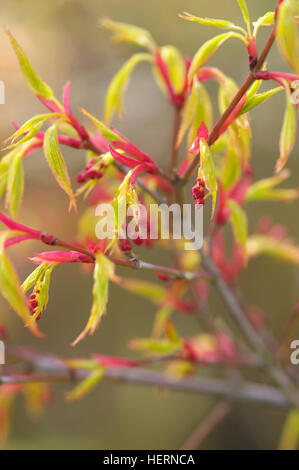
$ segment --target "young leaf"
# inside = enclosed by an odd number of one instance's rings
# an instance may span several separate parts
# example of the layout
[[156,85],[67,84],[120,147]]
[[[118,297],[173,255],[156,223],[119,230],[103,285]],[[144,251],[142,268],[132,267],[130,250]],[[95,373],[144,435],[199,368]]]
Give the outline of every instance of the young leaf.
[[73,401],[78,400],[82,398],[101,380],[104,375],[105,368],[102,368],[98,365],[97,369],[93,370],[88,377],[83,380],[75,389],[71,391],[66,393],[66,397],[68,401]]
[[98,327],[102,317],[106,312],[106,308],[108,300],[109,279],[112,279],[114,276],[114,265],[103,253],[99,252],[96,257],[94,272],[94,276],[93,295],[93,303],[91,313],[88,321],[86,326],[83,331],[78,337],[72,344],[74,346],[83,339],[88,333],[92,335]]
[[103,123],[96,118],[85,110],[86,109],[81,109],[81,111],[84,115],[88,117],[88,118],[96,127],[107,140],[116,141],[122,141],[123,139],[117,134],[110,129]]
[[121,68],[116,74],[113,78],[110,84],[106,95],[104,113],[104,119],[106,123],[110,123],[115,112],[121,115],[123,111],[123,99],[128,83],[130,76],[134,69],[140,62],[144,61],[151,62],[152,60],[152,55],[145,53],[140,53],[132,56]]
[[282,433],[280,439],[278,449],[281,450],[296,450],[299,443],[299,410],[291,410],[288,414],[286,420],[284,424]]
[[245,246],[246,244],[248,233],[248,225],[246,213],[243,210],[235,201],[231,200],[229,202],[229,206],[231,210],[231,215],[230,220],[232,225],[235,238],[242,246]]
[[276,31],[277,40],[280,51],[283,56],[293,69],[295,73],[299,73],[298,43],[299,43],[298,39],[296,19],[296,9],[298,8],[298,4],[297,0],[284,0],[280,6],[279,6],[277,22],[277,33]]
[[185,14],[179,14],[179,17],[186,20],[199,23],[205,25],[219,28],[224,29],[231,29],[238,30],[244,32],[245,32],[243,28],[240,27],[229,21],[224,20],[220,19],[208,18],[203,18],[192,15],[186,12],[183,13]]
[[[182,92],[185,83],[186,71],[186,64],[184,59],[182,55],[179,50],[175,46],[167,45],[160,48],[159,52],[163,62],[166,66],[170,82],[174,92],[178,94]],[[165,80],[156,64],[154,64],[153,73],[157,83],[163,92],[167,91]]]
[[230,188],[237,180],[239,178],[241,171],[241,163],[239,157],[235,148],[232,145],[227,151],[223,165],[221,176],[221,180],[224,187],[226,189]]
[[275,171],[278,173],[283,169],[286,164],[295,144],[296,136],[296,123],[297,125],[296,109],[291,100],[291,93],[288,86],[286,88],[286,108],[284,118],[283,125],[280,137],[280,144],[279,142],[280,150],[280,156],[276,164]]
[[27,277],[21,286],[24,292],[25,293],[31,289],[36,283],[40,277],[42,277],[46,269],[47,269],[48,263],[42,263]]
[[248,238],[246,245],[246,250],[249,257],[255,257],[261,255],[266,255],[279,260],[287,262],[292,264],[299,265],[299,248],[290,242],[286,240],[280,240],[271,236],[263,235],[255,235]]
[[204,139],[200,139],[200,165],[199,174],[203,177],[207,190],[211,192],[212,196],[212,217],[213,217],[216,205],[217,189],[218,186],[217,183],[215,168],[210,149],[207,143]]
[[299,191],[296,189],[275,189],[275,185],[276,186],[289,177],[289,173],[286,169],[279,174],[272,177],[261,180],[253,184],[247,189],[246,196],[246,202],[262,200],[275,201],[283,201],[288,202],[295,199],[299,198]]
[[8,302],[14,310],[23,320],[25,324],[33,334],[39,337],[43,337],[44,336],[39,330],[35,322],[32,321],[32,318],[28,309],[25,297],[18,280],[17,275],[12,265],[6,255],[4,251],[5,235],[2,235],[0,242],[0,291],[3,296]]
[[[33,129],[37,131],[39,127],[38,126],[42,125],[46,120],[57,117],[61,117],[65,116],[63,114],[55,113],[48,113],[46,114],[41,114],[33,117],[26,122],[16,131],[15,131],[13,135],[6,140],[8,141],[15,142],[16,139],[24,134],[29,132],[33,130]],[[22,143],[19,140],[18,144]]]
[[70,180],[69,174],[64,160],[59,148],[57,134],[55,126],[51,126],[46,132],[44,138],[44,145],[43,143],[44,153],[45,157],[54,176],[56,180],[60,186],[66,193],[70,199],[70,209],[74,206],[76,209],[76,202],[73,193]]
[[134,339],[129,342],[129,348],[135,350],[140,351],[147,354],[154,355],[163,355],[163,354],[167,355],[172,354],[176,352],[180,349],[181,345],[180,343],[175,343],[171,341],[164,339],[159,339],[159,340],[143,338],[137,338],[139,339]]
[[163,287],[157,284],[156,284],[138,279],[123,278],[119,284],[123,288],[133,293],[148,299],[155,303],[159,304],[166,299],[167,295],[167,290]]
[[279,87],[275,88],[259,94],[256,94],[250,97],[247,96],[246,102],[245,103],[240,113],[240,115],[244,114],[248,112],[254,108],[265,102],[277,93],[284,89],[282,88],[284,87]]
[[261,26],[270,26],[274,24],[275,20],[275,12],[273,11],[269,11],[271,12],[267,12],[264,16],[260,17],[259,17],[257,21],[253,23],[254,27],[253,34],[254,37],[256,37],[258,31]]
[[33,320],[37,319],[47,306],[49,299],[49,290],[52,271],[57,264],[58,263],[48,263],[46,264],[44,272],[41,271],[41,273],[35,284],[33,291],[35,298],[34,298],[38,305],[34,308],[33,315]]
[[118,22],[113,21],[108,18],[104,18],[99,22],[103,27],[113,32],[114,34],[113,39],[118,42],[127,42],[135,44],[139,46],[148,48],[150,51],[154,51],[157,47],[153,38],[150,33],[146,30],[129,24]]
[[217,36],[209,40],[202,45],[195,55],[192,61],[189,71],[188,76],[188,81],[190,85],[194,77],[198,70],[217,50],[224,42],[231,38],[238,38],[244,41],[244,37],[237,33],[229,32],[230,33],[225,33]]
[[35,94],[44,98],[48,100],[54,98],[53,92],[51,88],[37,76],[24,52],[20,46],[9,31],[5,29],[5,33],[6,33],[10,41],[17,56],[21,69],[26,80],[29,86]]
[[195,140],[198,127],[200,126],[201,122],[205,122],[208,128],[210,128],[212,121],[212,105],[208,93],[202,84],[195,78],[193,82],[192,90],[183,109],[183,112],[181,124],[178,134],[176,145],[178,147],[180,146],[185,135],[189,127],[191,126],[190,132],[188,138],[188,148],[190,147],[192,142]]
[[22,200],[24,188],[24,175],[22,162],[23,158],[23,152],[18,152],[15,156],[9,169],[8,174],[6,190],[6,195],[5,204],[9,209],[10,213],[14,219],[16,219],[19,207]]
[[238,0],[239,5],[242,12],[243,17],[245,22],[247,26],[249,36],[251,36],[251,26],[249,14],[247,5],[246,0]]

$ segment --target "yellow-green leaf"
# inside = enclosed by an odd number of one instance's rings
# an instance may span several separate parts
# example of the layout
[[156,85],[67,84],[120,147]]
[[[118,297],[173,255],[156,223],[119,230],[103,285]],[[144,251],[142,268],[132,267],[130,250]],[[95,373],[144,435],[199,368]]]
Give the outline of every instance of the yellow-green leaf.
[[279,450],[297,450],[299,443],[299,410],[291,410],[288,414],[284,424],[278,447]]
[[132,25],[124,23],[113,21],[108,18],[104,18],[99,22],[103,27],[113,32],[113,39],[118,42],[127,42],[135,44],[139,46],[145,47],[152,51],[156,49],[156,45],[154,40],[151,34],[146,30],[142,28]]
[[233,145],[231,148],[228,148],[223,165],[221,176],[221,180],[224,187],[226,189],[230,188],[237,180],[239,178],[241,171],[241,163],[238,155]]
[[108,300],[109,280],[114,277],[114,265],[103,253],[99,252],[96,257],[93,279],[94,281],[92,293],[93,295],[93,303],[90,316],[86,326],[82,332],[72,344],[74,346],[83,339],[88,333],[92,335],[98,327],[102,317],[106,312],[106,308]]
[[250,37],[251,35],[251,26],[249,14],[247,5],[246,0],[238,0],[239,5],[242,12],[243,18],[245,23],[246,23],[249,35]]
[[178,343],[175,343],[171,341],[162,339],[161,340],[149,339],[137,338],[139,339],[134,339],[129,342],[129,347],[134,350],[140,351],[147,354],[156,355],[156,354],[161,355],[165,354],[167,355],[172,354],[179,350],[182,344]]
[[277,28],[276,32],[277,40],[280,51],[283,56],[293,69],[295,73],[299,73],[298,40],[298,36],[296,20],[296,9],[298,8],[298,4],[297,0],[284,0],[280,6],[279,9],[277,21]]
[[91,391],[91,389],[95,387],[99,381],[103,378],[104,374],[104,369],[99,366],[98,367],[98,368],[92,372],[82,381],[80,383],[75,389],[71,391],[66,393],[66,396],[69,401],[73,401],[81,399],[85,396]]
[[284,170],[279,174],[259,181],[251,185],[248,189],[246,193],[246,202],[261,200],[283,201],[287,202],[299,198],[299,190],[295,189],[276,189],[275,187],[289,177],[289,170]]
[[39,337],[43,337],[43,334],[39,330],[35,322],[33,321],[27,306],[27,303],[16,273],[13,266],[4,252],[4,245],[6,236],[2,235],[0,239],[0,291],[3,296],[8,302],[14,310],[23,320],[25,324],[33,334]]
[[277,87],[275,88],[259,94],[256,94],[250,97],[247,97],[246,101],[240,113],[240,115],[241,115],[248,112],[254,108],[265,102],[277,93],[283,90],[283,87]]
[[113,78],[110,84],[106,95],[104,113],[104,119],[106,123],[110,123],[115,112],[117,112],[120,116],[123,112],[123,99],[128,83],[131,74],[134,69],[140,62],[144,61],[151,62],[152,60],[152,55],[145,53],[140,53],[132,56],[121,68],[116,74]]
[[211,193],[212,197],[212,217],[213,217],[216,205],[217,191],[217,186],[218,188],[217,182],[215,168],[210,149],[207,143],[204,139],[200,139],[200,166],[199,173],[202,177],[205,183],[207,190]]
[[86,109],[81,109],[81,111],[84,115],[88,117],[88,118],[95,126],[107,140],[116,141],[121,141],[123,140],[119,135],[114,132],[107,126],[92,115],[85,110]]
[[232,32],[228,32],[230,33],[225,33],[217,36],[209,40],[201,46],[193,58],[189,71],[188,76],[188,82],[191,83],[195,75],[200,67],[209,60],[209,59],[218,49],[224,42],[231,38],[240,38],[243,42],[244,37],[239,34]]
[[190,21],[199,23],[205,25],[219,28],[224,29],[231,29],[238,30],[243,32],[245,30],[244,29],[240,27],[229,21],[220,19],[208,18],[203,18],[195,16],[186,12],[183,12],[185,13],[179,15],[180,18]]
[[[16,131],[15,131],[13,135],[7,139],[6,140],[8,141],[15,142],[17,138],[30,131],[35,130],[37,131],[44,122],[49,119],[58,117],[62,117],[65,115],[58,113],[48,113],[46,114],[42,114],[35,116],[27,121]],[[20,141],[19,140],[18,145],[22,142]]]
[[119,284],[123,288],[133,293],[146,298],[150,300],[155,303],[160,303],[167,298],[167,290],[160,285],[138,279],[123,278]]
[[46,99],[53,99],[54,97],[52,89],[36,75],[29,61],[24,52],[20,46],[9,31],[5,30],[6,33],[10,41],[17,56],[21,69],[26,80],[29,86],[35,94],[39,95]]
[[44,154],[50,168],[56,180],[60,186],[66,193],[70,199],[70,208],[75,207],[76,209],[76,203],[74,195],[72,189],[69,174],[64,160],[59,148],[57,134],[55,126],[51,126],[46,132],[44,138],[44,145],[43,143]]
[[[159,51],[161,55],[162,59],[166,66],[168,71],[170,81],[172,85],[174,92],[178,94],[182,92],[185,83],[186,71],[186,64],[184,58],[179,50],[175,47],[170,45],[162,46]],[[165,81],[160,72],[159,68],[154,64],[153,70],[154,78],[156,79],[157,83],[163,92],[166,92],[166,88]]]
[[248,238],[246,245],[246,250],[249,257],[255,257],[260,255],[264,255],[272,257],[292,264],[299,265],[299,248],[287,240],[280,240],[276,238],[270,236],[264,235],[255,235]]
[[274,11],[270,11],[261,17],[259,17],[257,21],[253,23],[254,27],[253,35],[255,38],[260,27],[265,26],[270,26],[274,24],[275,20],[275,13]]
[[276,164],[275,171],[279,172],[283,169],[286,164],[291,153],[294,147],[296,139],[296,132],[297,118],[296,109],[292,102],[291,97],[291,93],[287,85],[286,92],[286,108],[284,118],[283,125],[280,137],[280,144],[279,142],[280,150],[280,156]]
[[14,219],[17,217],[19,206],[22,200],[24,189],[24,174],[22,161],[23,159],[23,153],[19,151],[15,156],[11,165],[9,169],[6,190],[5,206],[9,208],[10,213]]
[[242,246],[245,246],[246,244],[248,233],[248,225],[246,213],[244,211],[235,201],[231,200],[229,202],[229,206],[231,210],[231,214],[230,219],[232,226],[235,238]]

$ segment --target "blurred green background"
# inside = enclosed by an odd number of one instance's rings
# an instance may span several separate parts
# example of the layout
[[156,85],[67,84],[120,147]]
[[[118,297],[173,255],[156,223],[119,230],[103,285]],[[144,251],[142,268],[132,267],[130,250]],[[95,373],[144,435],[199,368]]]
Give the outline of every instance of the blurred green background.
[[[149,28],[158,44],[175,44],[186,55],[192,56],[201,44],[216,32],[211,28],[185,22],[178,17],[178,12],[187,11],[196,15],[229,19],[240,24],[241,17],[236,0],[53,0],[46,2],[27,0],[1,0],[1,20],[13,33],[24,48],[39,75],[51,85],[59,97],[65,81],[72,80],[72,109],[81,106],[101,117],[105,91],[112,76],[135,49],[131,46],[110,44],[110,34],[97,27],[98,18],[105,16]],[[72,385],[55,386],[54,401],[43,417],[35,422],[27,418],[20,400],[14,413],[12,433],[7,448],[30,449],[44,448],[95,449],[178,449],[214,404],[213,398],[170,392],[159,393],[155,390],[135,385],[120,385],[102,382],[83,402],[67,404],[62,393]],[[88,356],[92,352],[128,355],[126,344],[130,338],[149,335],[155,311],[149,304],[112,286],[107,315],[95,335],[86,339],[74,349],[69,346],[86,322],[91,302],[91,278],[82,273],[78,265],[68,265],[58,267],[53,276],[49,306],[41,321],[41,327],[48,335],[44,341],[33,339],[12,311],[0,299],[0,322],[5,324],[14,343],[37,347],[64,357]],[[171,110],[153,81],[147,65],[136,69],[127,94],[126,117],[118,126],[135,143],[167,167],[171,134]],[[74,213],[68,215],[66,196],[56,185],[40,152],[29,157],[25,164],[26,188],[20,221],[71,240],[76,232],[77,219]],[[278,333],[297,300],[298,270],[263,259],[251,263],[240,282],[249,304],[259,306],[265,310],[274,333]],[[204,443],[204,448],[231,449],[275,448],[285,414],[281,411],[249,405],[235,405],[233,411]],[[11,120],[21,124],[35,113],[43,112],[43,108],[25,85],[15,57],[5,35],[0,32],[1,59],[0,78],[6,85],[6,104],[1,106],[0,125],[1,141],[12,133]],[[257,179],[271,174],[278,154],[279,133],[282,123],[285,97],[281,94],[251,114],[254,140],[253,159]],[[250,205],[248,209],[251,231],[260,215],[271,214],[275,223],[287,224],[291,238],[299,239],[298,202],[291,205],[275,204]],[[210,62],[241,83],[247,73],[247,55],[240,42],[230,40]],[[41,248],[40,244],[28,243],[11,251],[21,278],[25,277],[33,266],[25,258]],[[276,0],[250,0],[248,4],[253,19],[274,8]],[[184,335],[192,334],[199,329],[194,319],[175,314],[174,323]],[[73,177],[83,166],[83,152],[63,150]],[[298,145],[289,164],[293,175],[287,185],[298,187]],[[275,47],[269,58],[271,70],[286,69]],[[148,261],[157,261],[160,255],[146,251],[143,255]],[[263,45],[268,29],[259,34],[259,43]],[[213,299],[213,307],[219,311],[225,307]],[[216,85],[209,88],[216,104]]]

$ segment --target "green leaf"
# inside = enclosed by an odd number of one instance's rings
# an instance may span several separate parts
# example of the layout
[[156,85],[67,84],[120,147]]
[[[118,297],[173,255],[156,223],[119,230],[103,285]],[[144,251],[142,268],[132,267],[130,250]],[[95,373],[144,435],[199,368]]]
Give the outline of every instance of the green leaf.
[[117,112],[120,116],[123,112],[123,99],[128,83],[130,76],[134,69],[139,63],[143,61],[152,62],[152,55],[145,53],[140,53],[132,56],[121,68],[116,74],[113,78],[110,84],[106,95],[104,113],[104,119],[106,123],[110,123],[115,112]]
[[50,168],[56,180],[60,186],[66,193],[70,199],[70,210],[72,207],[76,208],[76,202],[73,193],[70,180],[69,174],[64,160],[59,148],[57,134],[55,126],[51,126],[46,132],[44,138],[44,145],[43,143],[44,154]]
[[217,186],[218,188],[217,182],[215,168],[210,149],[207,143],[204,139],[200,139],[200,166],[199,173],[202,177],[205,183],[207,190],[211,192],[212,198],[212,217],[213,217],[216,205],[217,191]]
[[139,339],[134,339],[129,342],[129,348],[135,350],[152,355],[157,355],[155,354],[161,355],[165,354],[166,355],[172,354],[179,350],[182,344],[179,343],[175,343],[171,341],[163,339],[159,340],[143,338],[137,338]]
[[275,20],[275,12],[273,11],[269,11],[271,12],[267,12],[264,16],[260,17],[259,17],[257,21],[253,23],[254,27],[253,35],[255,38],[260,27],[265,26],[270,26],[274,24]]
[[92,335],[98,327],[102,317],[106,312],[106,308],[108,300],[109,280],[114,277],[114,265],[103,253],[99,252],[96,257],[94,272],[94,281],[92,293],[93,295],[93,303],[90,316],[86,326],[82,332],[72,344],[74,346],[83,339],[88,333]]
[[275,170],[278,174],[285,166],[292,151],[294,147],[296,139],[296,132],[297,118],[296,109],[291,100],[291,93],[288,86],[286,88],[286,108],[284,118],[283,125],[280,137],[280,141],[279,145],[280,147],[280,156],[276,164]]
[[185,135],[190,126],[190,132],[188,138],[188,148],[196,137],[197,130],[201,123],[201,122],[205,122],[206,126],[210,129],[212,121],[212,105],[208,93],[202,84],[195,78],[193,82],[192,90],[184,106],[183,111],[180,129],[179,130],[176,145],[178,147],[180,146]]
[[205,25],[219,28],[224,29],[231,29],[238,30],[244,32],[245,32],[243,28],[240,27],[229,21],[224,20],[220,19],[208,18],[203,18],[192,15],[186,12],[183,12],[185,13],[179,15],[180,18],[190,21],[199,23]]
[[278,447],[279,450],[297,450],[299,443],[299,410],[291,410],[288,414],[284,424]]
[[290,241],[286,240],[280,240],[276,238],[270,236],[264,235],[255,235],[248,238],[246,245],[246,249],[247,253],[250,258],[255,257],[260,255],[264,255],[283,261],[287,262],[292,264],[299,265],[299,247],[293,245]]
[[277,93],[283,90],[283,87],[278,87],[259,94],[256,94],[250,97],[247,97],[246,101],[240,113],[240,115],[244,114],[248,112],[254,108],[265,102]]
[[98,366],[98,369],[94,370],[88,377],[81,382],[80,383],[75,389],[71,391],[66,393],[66,397],[68,401],[73,401],[81,399],[87,395],[91,390],[93,388],[97,385],[99,381],[103,378],[105,369]]
[[236,38],[240,39],[244,42],[244,37],[239,34],[232,32],[228,32],[230,33],[225,33],[217,36],[209,40],[201,46],[193,58],[189,71],[188,75],[188,79],[189,85],[192,81],[199,68],[206,63],[209,59],[218,49],[224,42],[231,38]]
[[[15,142],[16,139],[29,131],[36,130],[42,124],[47,120],[53,118],[57,117],[61,117],[65,116],[63,114],[55,113],[48,113],[46,114],[42,114],[35,116],[34,117],[30,119],[17,130],[12,136],[7,139],[7,141]],[[21,143],[19,140],[18,145]]]
[[278,13],[276,35],[279,48],[282,55],[296,73],[299,73],[298,42],[299,44],[296,20],[296,11],[298,7],[298,3],[297,0],[284,0],[280,6]]
[[35,311],[33,317],[34,320],[42,313],[47,306],[49,299],[49,292],[51,276],[53,270],[57,263],[47,263],[45,266],[45,270],[41,272],[36,282],[33,290],[33,294],[35,294],[35,299],[38,303]]
[[123,288],[131,292],[140,296],[148,299],[154,303],[161,303],[161,301],[165,300],[167,296],[167,290],[160,285],[138,279],[123,278],[119,284]]
[[246,195],[246,202],[262,200],[275,201],[283,201],[288,202],[295,199],[299,198],[299,191],[296,189],[275,189],[273,188],[282,182],[289,177],[289,171],[285,170],[279,174],[272,177],[261,180],[251,185],[248,189]]
[[20,46],[9,31],[5,29],[5,33],[6,33],[10,41],[17,56],[21,69],[26,80],[29,86],[35,94],[42,97],[46,99],[55,99],[51,88],[37,76],[24,52]]
[[12,162],[16,152],[16,150],[10,152],[3,157],[0,162],[0,196],[1,198],[3,194],[6,187],[7,183],[9,168]]
[[[185,84],[186,70],[186,64],[184,58],[180,52],[176,47],[169,45],[161,47],[159,51],[161,55],[163,61],[166,65],[168,72],[170,81],[172,85],[174,92],[178,94],[182,92]],[[158,85],[164,93],[167,91],[165,80],[162,76],[159,68],[154,64],[153,71],[154,77]]]
[[231,210],[231,214],[230,219],[232,226],[235,238],[242,246],[245,246],[246,244],[248,233],[248,225],[246,213],[243,210],[235,201],[229,199],[229,206]]
[[226,189],[230,188],[237,180],[240,176],[241,170],[240,160],[235,148],[233,146],[230,148],[228,148],[225,158],[221,174],[221,180],[224,187]]
[[24,189],[24,174],[22,161],[23,159],[23,152],[18,152],[15,156],[9,169],[8,174],[6,190],[5,206],[9,208],[10,213],[15,220],[17,217],[19,207],[22,200]]
[[48,264],[46,261],[45,263],[41,263],[25,280],[21,286],[25,294],[28,291],[35,285],[39,278],[41,278],[44,274],[44,273],[47,268]]
[[88,118],[96,127],[107,140],[116,141],[122,141],[123,139],[117,134],[110,129],[103,123],[96,118],[85,110],[86,109],[81,109],[81,111],[84,115],[88,117]]
[[8,302],[14,310],[23,320],[25,324],[35,336],[42,337],[44,336],[39,330],[36,324],[33,320],[28,309],[26,300],[23,292],[20,286],[17,275],[12,264],[11,264],[4,251],[4,245],[7,234],[1,236],[0,241],[0,291],[3,296]]
[[238,0],[238,3],[242,12],[243,18],[247,26],[249,36],[251,36],[251,26],[249,14],[247,5],[246,0]]
[[145,29],[128,24],[114,21],[108,18],[103,18],[100,22],[101,26],[113,32],[113,39],[118,42],[127,42],[135,44],[139,46],[148,48],[150,51],[154,51],[157,47],[153,38],[151,34]]

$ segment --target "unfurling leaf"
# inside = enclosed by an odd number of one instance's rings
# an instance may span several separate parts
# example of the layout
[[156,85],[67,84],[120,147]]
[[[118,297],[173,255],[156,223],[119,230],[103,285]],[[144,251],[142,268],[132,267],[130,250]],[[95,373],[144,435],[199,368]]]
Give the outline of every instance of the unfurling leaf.
[[280,240],[271,236],[263,235],[255,235],[248,238],[246,245],[246,250],[249,258],[254,257],[261,255],[266,255],[292,264],[299,265],[299,248],[290,242],[286,240]]
[[121,68],[116,74],[113,78],[110,84],[107,92],[105,101],[104,118],[105,122],[109,124],[110,123],[115,112],[121,115],[123,111],[123,97],[125,93],[131,73],[138,64],[143,61],[152,62],[152,55],[145,53],[140,53],[132,56]]
[[[184,87],[186,75],[186,64],[184,58],[180,52],[176,47],[170,45],[166,45],[159,49],[159,53],[162,60],[166,67],[168,76],[174,93],[178,94],[181,93]],[[163,77],[159,68],[155,63],[153,70],[155,80],[156,79],[157,83],[163,92],[168,92],[167,87],[165,83],[165,77]]]
[[240,113],[240,115],[244,114],[248,112],[266,101],[274,95],[284,89],[282,88],[284,87],[279,87],[272,89],[262,93],[253,95],[254,96],[247,97],[246,101]]
[[118,42],[127,42],[135,44],[139,46],[145,47],[152,51],[156,49],[156,45],[154,40],[151,34],[146,30],[142,28],[132,25],[124,23],[113,21],[108,18],[104,18],[99,22],[103,27],[113,32],[114,34],[113,39]]
[[24,188],[24,175],[22,162],[23,158],[23,152],[18,152],[15,156],[11,165],[8,172],[7,184],[5,205],[9,208],[10,213],[14,219],[17,217],[19,206],[22,200]]
[[194,77],[198,70],[217,50],[224,42],[231,38],[240,38],[243,42],[244,37],[239,34],[232,32],[228,32],[230,33],[225,33],[217,36],[209,40],[202,45],[195,55],[192,61],[189,71],[188,76],[188,81],[190,85]]
[[246,0],[238,0],[239,5],[242,12],[243,18],[244,18],[244,22],[246,23],[249,35],[251,35],[251,27],[249,14],[247,5]]
[[275,186],[276,186],[289,177],[289,173],[286,169],[279,174],[272,177],[261,180],[253,184],[247,189],[246,196],[246,201],[250,202],[251,201],[266,200],[271,201],[283,201],[287,202],[299,198],[299,191],[296,189],[276,189]]
[[67,400],[72,401],[78,400],[82,398],[101,380],[104,375],[104,373],[105,369],[100,367],[97,363],[97,368],[94,370],[73,390],[69,392],[66,393],[66,396]]
[[185,13],[179,15],[180,17],[181,18],[190,21],[199,23],[205,25],[219,28],[224,29],[232,29],[241,31],[245,31],[240,27],[229,21],[224,20],[220,19],[208,18],[203,18],[192,15],[186,12],[183,12]]
[[107,126],[92,115],[85,110],[86,109],[81,109],[81,111],[84,115],[88,117],[88,118],[95,126],[107,140],[116,141],[121,141],[123,140],[119,135],[114,132]]
[[[51,263],[43,263],[42,266],[44,266],[44,270],[38,271],[36,272],[36,276],[39,271],[39,275],[34,285],[34,288],[30,297],[32,298],[34,303],[31,313],[34,320],[38,319],[47,306],[49,299],[49,291],[51,276],[53,270],[57,263],[53,262]],[[27,288],[30,282],[34,276],[32,272],[32,278],[28,280],[28,277],[25,281],[25,288]]]
[[163,287],[157,284],[156,284],[138,279],[123,278],[119,284],[123,288],[133,293],[148,299],[155,303],[159,304],[165,300],[167,296],[167,290]]
[[279,7],[277,22],[277,31],[276,33],[278,45],[281,53],[296,73],[299,73],[299,66],[298,45],[299,45],[297,28],[296,19],[296,13],[298,6],[297,0],[284,0]]
[[38,279],[42,277],[46,269],[47,269],[48,263],[42,263],[27,277],[21,286],[25,294],[27,292],[37,283]]
[[109,279],[114,279],[114,265],[103,253],[99,252],[96,257],[94,272],[93,279],[94,277],[93,292],[93,303],[90,316],[86,326],[83,331],[72,344],[74,346],[83,339],[88,333],[92,335],[98,327],[102,317],[106,312],[106,308],[108,300]]
[[259,17],[257,21],[253,23],[254,27],[253,36],[256,37],[258,31],[261,26],[270,26],[274,24],[275,20],[275,13],[274,11],[270,11],[261,17]]
[[45,134],[43,147],[44,151],[45,157],[54,176],[56,180],[60,186],[66,193],[70,199],[70,209],[74,206],[76,209],[76,203],[74,195],[72,189],[69,174],[64,160],[59,148],[57,134],[55,126],[50,126],[52,127],[48,128]]
[[248,225],[246,213],[243,210],[235,201],[231,200],[229,202],[229,206],[231,210],[231,214],[230,219],[236,241],[240,243],[244,247],[246,244],[248,233]]
[[279,450],[296,450],[299,443],[299,410],[293,410],[289,412],[289,413],[284,424],[278,447]]
[[[23,124],[20,128],[15,131],[13,135],[6,140],[11,142],[14,143],[18,137],[22,136],[22,135],[32,131],[32,130],[37,132],[42,124],[47,120],[53,118],[59,117],[63,117],[65,115],[58,113],[49,113],[45,114],[41,114],[33,117]],[[21,144],[21,140],[17,144],[17,145]]]
[[195,78],[193,84],[191,94],[189,95],[183,110],[182,120],[177,139],[176,146],[178,147],[181,143],[189,127],[190,127],[190,130],[188,138],[188,149],[196,137],[197,131],[202,121],[203,123],[204,121],[209,129],[211,127],[212,119],[212,105],[208,93],[202,84]]
[[6,255],[4,251],[5,235],[2,235],[0,242],[0,289],[1,293],[15,311],[23,320],[25,324],[33,334],[39,337],[44,337],[33,320],[28,309],[25,297],[18,280],[17,275],[12,265]]
[[207,190],[211,192],[212,198],[212,217],[213,217],[216,205],[217,191],[217,182],[215,168],[210,149],[207,143],[204,139],[200,139],[200,161],[199,176],[203,178]]
[[17,56],[21,69],[28,84],[34,93],[48,100],[54,98],[53,92],[51,88],[37,76],[24,52],[20,46],[9,31],[5,30],[6,33],[10,41]]
[[280,137],[280,156],[276,164],[275,171],[278,173],[283,169],[286,164],[295,144],[296,136],[296,123],[297,125],[296,109],[291,100],[291,95],[288,85],[286,91],[286,108],[284,118],[283,125]]

